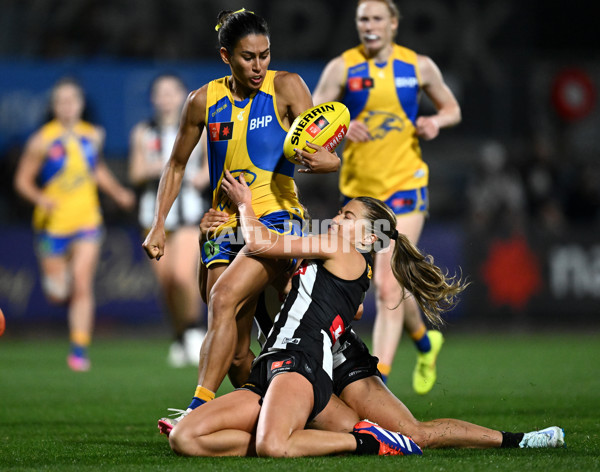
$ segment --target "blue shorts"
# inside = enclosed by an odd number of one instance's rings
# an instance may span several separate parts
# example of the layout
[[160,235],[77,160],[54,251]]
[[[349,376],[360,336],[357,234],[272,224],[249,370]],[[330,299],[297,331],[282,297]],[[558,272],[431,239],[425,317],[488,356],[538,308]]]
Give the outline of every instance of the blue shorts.
[[[384,201],[392,210],[397,215],[404,215],[412,213],[423,213],[428,211],[429,202],[428,201],[428,191],[427,186],[415,189],[398,191]],[[343,196],[343,206],[353,198]]]
[[[208,267],[216,263],[222,263],[229,264],[245,245],[240,226],[224,231],[218,236],[205,242],[201,249],[201,256],[203,264]],[[304,236],[304,220],[297,215],[287,211],[282,210],[267,214],[259,219],[268,229],[280,234],[287,234]],[[291,260],[294,264],[296,260]]]
[[65,256],[69,250],[72,243],[85,240],[90,241],[102,241],[104,234],[103,227],[95,227],[97,228],[85,229],[66,235],[57,236],[43,231],[36,233],[35,242],[37,252],[42,256]]

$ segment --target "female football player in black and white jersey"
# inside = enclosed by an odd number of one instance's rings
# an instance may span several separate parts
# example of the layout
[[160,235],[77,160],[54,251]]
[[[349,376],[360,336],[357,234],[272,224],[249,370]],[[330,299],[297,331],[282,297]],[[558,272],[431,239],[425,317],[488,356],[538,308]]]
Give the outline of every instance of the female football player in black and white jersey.
[[[333,347],[333,394],[330,402],[324,410],[308,427],[313,428],[340,431],[350,430],[358,418],[368,418],[386,429],[399,432],[410,437],[420,448],[498,448],[502,447],[541,448],[560,447],[564,445],[564,430],[556,426],[526,433],[514,433],[495,430],[461,420],[449,418],[420,421],[416,419],[406,405],[390,391],[384,383],[378,370],[378,359],[370,353],[368,348],[355,331],[349,328],[339,338]],[[264,339],[260,337],[261,333],[268,333],[273,325],[273,320],[281,307],[281,300],[291,288],[291,281],[278,281],[277,288],[271,286],[266,289],[259,300],[255,317],[259,333],[259,342],[264,346]],[[355,417],[339,406],[340,399],[355,412]],[[361,306],[355,320],[363,314]]]
[[[406,406],[384,385],[377,367],[378,359],[371,355],[368,348],[353,330],[349,329],[343,333],[333,347],[333,393],[330,403],[307,427],[334,431],[350,431],[359,418],[369,418],[388,430],[397,431],[409,436],[422,448],[439,448],[443,447],[464,448],[526,447],[558,447],[564,445],[564,431],[556,426],[528,433],[511,433],[495,430],[460,420],[448,418],[425,421],[418,421]],[[266,337],[273,326],[273,321],[280,310],[287,294],[293,288],[291,271],[287,278],[278,279],[261,294],[255,315],[261,347],[265,345]],[[200,227],[203,233],[222,223],[224,216],[213,209],[204,215]],[[249,375],[253,354],[249,353],[249,357],[245,365],[245,374],[239,373],[240,377]],[[355,318],[359,318],[362,313],[362,304]],[[340,407],[340,398],[345,402]],[[344,404],[351,407],[350,412]]]
[[[257,219],[251,206],[251,193],[242,174],[237,181],[227,171],[223,186],[232,202],[236,204],[245,242],[243,255],[276,258],[300,257],[306,260],[293,279],[292,288],[245,385],[194,410],[177,423],[169,437],[171,447],[179,454],[197,456],[252,455],[280,457],[287,456],[323,455],[348,452],[379,454],[421,454],[420,448],[409,438],[383,429],[367,420],[356,423],[351,433],[304,429],[305,425],[324,409],[333,392],[332,373],[333,369],[331,348],[335,342],[350,325],[368,288],[371,275],[371,252],[386,246],[391,238],[398,240],[392,258],[394,272],[402,285],[408,287],[433,321],[440,321],[440,312],[454,305],[456,296],[465,288],[460,280],[448,278],[401,235],[395,232],[395,216],[385,204],[372,198],[360,198],[350,201],[333,220],[333,224],[326,234],[303,237],[272,233]],[[339,410],[347,407],[340,403]]]

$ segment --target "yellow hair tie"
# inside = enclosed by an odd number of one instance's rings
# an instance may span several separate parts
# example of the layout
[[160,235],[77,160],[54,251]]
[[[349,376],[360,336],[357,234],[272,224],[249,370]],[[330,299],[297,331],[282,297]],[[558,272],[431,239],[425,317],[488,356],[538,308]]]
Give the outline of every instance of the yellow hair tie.
[[[238,10],[233,12],[229,15],[227,16],[233,15],[237,13],[240,13],[248,10],[244,9],[246,8],[242,8]],[[217,24],[215,27],[215,31],[219,31],[220,27],[221,29],[222,24]],[[251,11],[247,11],[252,14],[254,14],[255,13]]]

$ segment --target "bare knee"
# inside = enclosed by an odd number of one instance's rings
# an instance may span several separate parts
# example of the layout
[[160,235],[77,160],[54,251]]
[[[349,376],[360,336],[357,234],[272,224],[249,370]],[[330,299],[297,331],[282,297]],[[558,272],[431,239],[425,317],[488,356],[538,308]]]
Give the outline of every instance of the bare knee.
[[72,286],[71,293],[71,299],[84,302],[87,301],[93,301],[94,296],[93,289],[93,282],[86,280],[75,280]]
[[281,457],[287,457],[287,452],[286,441],[281,440],[281,439],[267,433],[265,433],[256,438],[256,452],[258,457],[272,457],[276,458]]
[[377,299],[388,307],[392,308],[399,304],[402,298],[402,289],[390,271],[389,275],[392,277],[381,277],[376,282],[376,293]]
[[67,278],[62,279],[62,280],[56,277],[43,276],[42,281],[42,286],[49,303],[61,305],[67,303],[71,295],[71,289],[70,284]]
[[[235,292],[228,290],[224,287],[218,284],[213,287],[210,293],[209,300],[209,305],[213,314],[213,319],[221,319],[224,315],[230,322],[235,316],[235,310],[238,304],[237,300],[235,298]],[[214,315],[216,312],[220,315],[215,318]],[[229,316],[226,315],[228,312]]]
[[169,444],[172,450],[176,453],[180,455],[191,455],[193,440],[192,436],[188,430],[184,427],[174,427],[169,435]]
[[171,285],[183,290],[191,290],[198,291],[196,278],[191,274],[192,276],[184,272],[180,271],[176,271],[172,275],[170,281]]

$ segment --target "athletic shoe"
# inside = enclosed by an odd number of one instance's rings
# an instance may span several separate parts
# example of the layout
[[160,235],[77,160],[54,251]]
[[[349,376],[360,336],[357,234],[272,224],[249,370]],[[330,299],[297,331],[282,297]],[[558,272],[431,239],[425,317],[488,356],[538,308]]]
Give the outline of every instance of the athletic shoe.
[[422,450],[410,437],[394,432],[385,429],[374,423],[367,420],[364,420],[354,425],[353,432],[370,434],[380,443],[379,455],[422,455]]
[[170,433],[177,423],[186,416],[193,410],[190,408],[183,410],[171,408],[168,408],[168,410],[174,412],[167,417],[164,417],[158,420],[158,428],[160,433],[165,435],[168,437]]
[[525,434],[519,445],[520,448],[553,448],[565,446],[564,436],[565,438],[564,429],[554,426],[542,430],[530,432]]
[[178,341],[175,341],[170,345],[167,359],[167,363],[172,367],[177,368],[181,368],[187,366],[187,358],[183,343]]
[[200,350],[206,334],[206,330],[199,328],[193,328],[185,330],[182,340],[183,348],[187,364],[193,366],[198,366],[200,355]]
[[69,367],[72,371],[79,372],[86,372],[90,370],[91,366],[90,360],[86,357],[76,355],[71,353],[67,358],[67,363]]
[[418,353],[416,366],[413,373],[413,388],[415,392],[421,395],[427,394],[433,387],[436,381],[437,376],[436,367],[436,360],[444,342],[444,338],[441,332],[434,330],[428,330],[428,336],[430,341],[431,347],[430,351],[426,353]]

